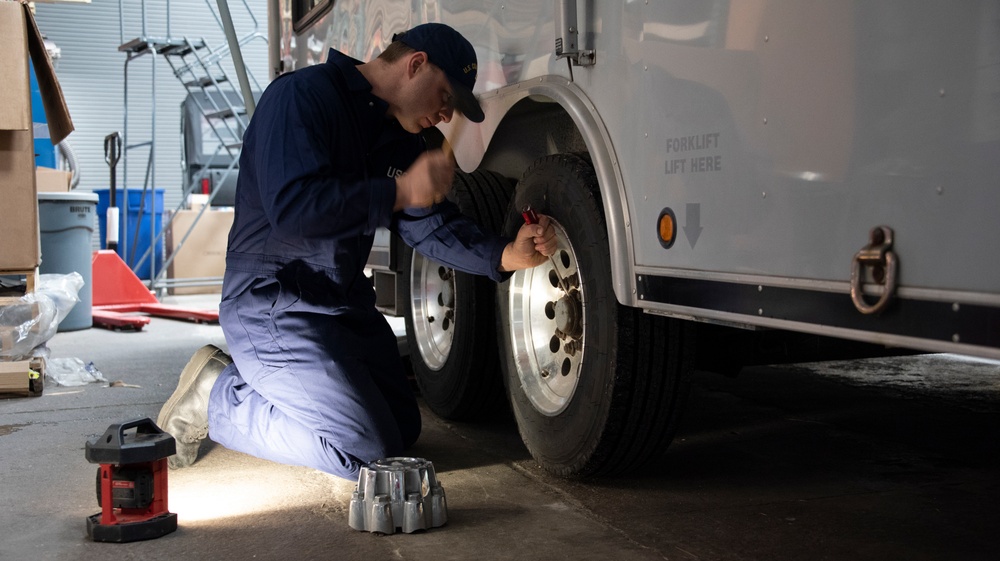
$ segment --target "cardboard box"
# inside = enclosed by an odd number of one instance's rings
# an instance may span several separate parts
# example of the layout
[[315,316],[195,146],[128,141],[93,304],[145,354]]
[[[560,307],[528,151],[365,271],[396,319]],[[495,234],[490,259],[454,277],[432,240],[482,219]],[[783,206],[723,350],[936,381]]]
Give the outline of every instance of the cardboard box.
[[44,360],[40,358],[36,358],[26,361],[0,362],[0,394],[11,393],[26,395],[40,395],[43,389],[44,373]]
[[40,193],[43,192],[69,192],[72,173],[66,171],[43,167],[39,167],[35,169],[36,185],[36,191]]
[[[221,279],[225,271],[225,258],[229,233],[233,223],[234,212],[223,210],[205,210],[197,221],[198,210],[180,210],[173,214],[173,219],[166,235],[166,245],[168,256],[175,255],[168,268],[168,277],[173,280],[194,279],[216,279],[213,285],[176,287],[168,289],[170,294],[204,294],[221,292]],[[183,246],[177,249],[183,239]]]
[[45,108],[51,139],[54,144],[62,141],[74,128],[53,68],[44,47],[42,38],[27,3],[2,0],[0,4],[0,36],[4,39],[0,51],[0,156],[0,201],[4,202],[0,210],[0,242],[4,246],[0,256],[0,271],[25,271],[34,269],[40,262],[40,253],[35,172],[34,144],[28,64],[30,60],[33,64]]

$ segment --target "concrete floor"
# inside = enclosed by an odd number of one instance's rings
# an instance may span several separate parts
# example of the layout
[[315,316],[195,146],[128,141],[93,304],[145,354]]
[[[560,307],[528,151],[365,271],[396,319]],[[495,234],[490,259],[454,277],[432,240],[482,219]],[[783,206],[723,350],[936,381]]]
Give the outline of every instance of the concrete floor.
[[[95,543],[87,539],[85,519],[100,511],[95,495],[95,467],[84,458],[84,443],[101,435],[111,424],[155,415],[174,388],[179,372],[195,350],[206,343],[225,344],[219,327],[155,318],[141,333],[95,329],[57,334],[49,343],[53,357],[76,357],[95,364],[109,381],[123,381],[126,387],[47,385],[42,397],[0,400],[0,559],[212,559],[597,560],[697,559],[708,560],[994,560],[1000,558],[1000,517],[995,513],[1000,494],[1000,365],[971,361],[959,389],[913,381],[926,372],[938,372],[953,361],[937,357],[863,363],[883,378],[863,375],[855,363],[747,369],[738,379],[698,373],[683,428],[665,458],[633,477],[584,481],[550,477],[530,459],[509,419],[486,425],[447,423],[425,410],[423,435],[410,454],[432,460],[448,498],[448,525],[424,533],[383,536],[350,530],[346,513],[354,484],[309,469],[278,465],[207,444],[193,467],[169,472],[169,510],[179,515],[179,531],[154,540],[124,544]],[[187,297],[164,301],[202,307],[214,305],[212,298]]]

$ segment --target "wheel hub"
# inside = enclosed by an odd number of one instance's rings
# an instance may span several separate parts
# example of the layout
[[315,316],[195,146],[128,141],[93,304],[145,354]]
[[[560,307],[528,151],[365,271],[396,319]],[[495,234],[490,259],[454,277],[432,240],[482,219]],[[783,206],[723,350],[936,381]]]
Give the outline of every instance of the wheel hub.
[[447,361],[454,341],[455,301],[454,271],[419,254],[414,251],[411,268],[411,306],[413,318],[414,335],[418,350],[426,366],[432,370],[440,370]]
[[531,403],[540,413],[550,416],[558,415],[568,406],[576,389],[583,360],[585,333],[584,309],[585,303],[583,288],[576,257],[564,229],[553,219],[552,224],[556,231],[558,247],[554,258],[537,267],[517,272],[512,276],[509,304],[511,339],[515,353],[515,362],[523,391]]
[[552,304],[551,308],[557,332],[563,338],[579,338],[582,334],[582,319],[580,306],[573,295],[567,294]]

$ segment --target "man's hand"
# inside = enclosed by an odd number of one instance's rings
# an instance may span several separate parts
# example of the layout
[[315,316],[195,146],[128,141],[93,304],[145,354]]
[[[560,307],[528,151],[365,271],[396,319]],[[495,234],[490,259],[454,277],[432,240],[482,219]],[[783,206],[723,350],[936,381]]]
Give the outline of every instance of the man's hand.
[[508,272],[535,267],[545,262],[549,256],[554,254],[557,247],[557,238],[549,217],[544,215],[539,215],[539,222],[535,224],[526,224],[521,226],[514,241],[508,243],[503,252],[500,267],[500,272]]
[[425,208],[443,201],[451,189],[454,175],[454,165],[451,159],[439,150],[422,153],[404,174],[396,178],[396,198],[393,210],[397,211],[407,208]]

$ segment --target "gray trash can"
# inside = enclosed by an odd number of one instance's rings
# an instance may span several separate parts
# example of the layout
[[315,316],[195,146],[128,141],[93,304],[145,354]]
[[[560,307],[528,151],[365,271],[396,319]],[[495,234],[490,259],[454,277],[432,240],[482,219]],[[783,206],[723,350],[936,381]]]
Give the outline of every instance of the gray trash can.
[[93,326],[92,311],[92,237],[96,223],[97,194],[87,191],[77,192],[48,192],[38,193],[39,220],[41,255],[41,264],[38,271],[42,274],[65,274],[77,272],[84,278],[84,284],[79,293],[80,300],[58,326],[58,331],[69,331],[89,328]]

